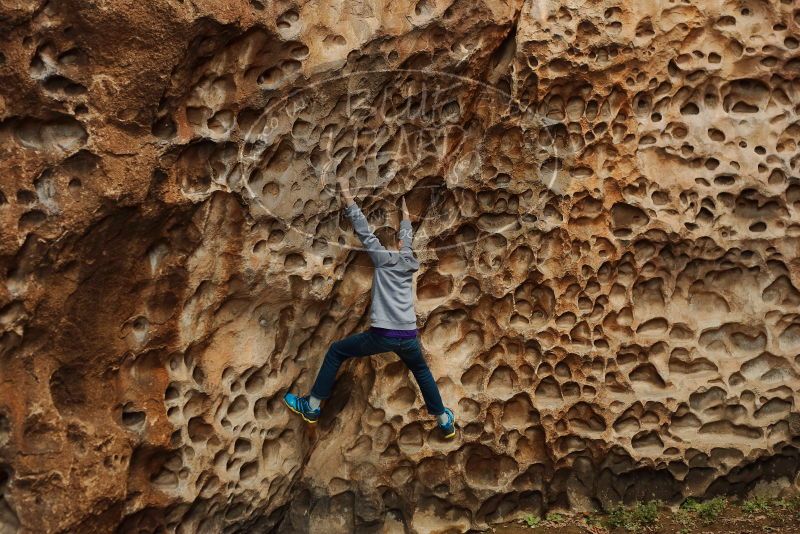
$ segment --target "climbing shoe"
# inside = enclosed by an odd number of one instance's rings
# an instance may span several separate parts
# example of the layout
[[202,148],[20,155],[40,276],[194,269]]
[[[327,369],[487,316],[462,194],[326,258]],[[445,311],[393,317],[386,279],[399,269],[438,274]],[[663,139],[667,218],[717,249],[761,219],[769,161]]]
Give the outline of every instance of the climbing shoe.
[[318,421],[321,412],[320,408],[312,409],[309,404],[308,397],[299,397],[291,393],[286,393],[283,400],[289,409],[298,414],[307,422],[312,424]]
[[456,434],[455,422],[455,418],[453,412],[449,408],[445,408],[445,413],[447,416],[447,422],[443,423],[439,422],[438,425],[439,428],[442,432],[445,439],[449,439],[453,438]]

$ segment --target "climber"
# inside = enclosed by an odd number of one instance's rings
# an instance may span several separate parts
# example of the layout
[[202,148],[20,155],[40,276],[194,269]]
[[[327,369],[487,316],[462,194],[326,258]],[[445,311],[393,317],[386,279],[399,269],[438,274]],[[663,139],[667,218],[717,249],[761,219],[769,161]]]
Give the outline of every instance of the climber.
[[420,268],[411,248],[412,240],[412,226],[410,216],[404,198],[402,202],[403,216],[394,246],[387,249],[369,229],[368,222],[350,194],[347,179],[340,176],[337,180],[346,206],[345,211],[375,267],[372,293],[370,329],[333,343],[327,352],[310,394],[301,398],[289,392],[283,398],[287,406],[309,423],[316,423],[321,414],[321,403],[330,396],[339,367],[349,357],[363,357],[386,352],[395,352],[413,373],[425,401],[427,411],[437,419],[438,426],[445,438],[452,438],[456,434],[454,413],[444,406],[437,385],[423,356],[417,334],[412,275]]

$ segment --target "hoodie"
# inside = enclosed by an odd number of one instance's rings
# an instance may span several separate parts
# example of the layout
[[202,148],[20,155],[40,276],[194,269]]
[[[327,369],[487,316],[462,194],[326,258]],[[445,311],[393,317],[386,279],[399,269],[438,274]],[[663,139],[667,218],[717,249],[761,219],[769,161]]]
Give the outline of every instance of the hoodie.
[[371,295],[372,299],[370,312],[371,326],[391,330],[413,330],[417,328],[414,301],[413,276],[419,268],[419,263],[411,248],[413,231],[411,222],[406,220],[401,221],[399,236],[402,244],[399,251],[388,251],[370,230],[366,217],[354,202],[346,207],[345,212],[352,223],[355,231],[371,259],[375,269]]

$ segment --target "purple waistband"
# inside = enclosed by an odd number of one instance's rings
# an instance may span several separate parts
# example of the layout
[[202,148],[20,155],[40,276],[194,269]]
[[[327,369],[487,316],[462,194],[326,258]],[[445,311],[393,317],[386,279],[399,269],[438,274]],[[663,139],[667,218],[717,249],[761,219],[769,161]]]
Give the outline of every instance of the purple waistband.
[[417,329],[409,330],[399,330],[387,329],[376,327],[370,327],[370,331],[376,334],[384,337],[406,339],[413,338],[417,337],[418,332]]

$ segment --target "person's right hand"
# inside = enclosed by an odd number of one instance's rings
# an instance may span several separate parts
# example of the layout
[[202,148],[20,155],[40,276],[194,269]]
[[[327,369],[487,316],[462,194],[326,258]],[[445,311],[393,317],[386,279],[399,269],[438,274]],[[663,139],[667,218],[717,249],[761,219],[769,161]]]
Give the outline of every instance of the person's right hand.
[[404,196],[401,201],[401,205],[403,217],[404,220],[411,220],[410,214],[408,210],[405,198]]

